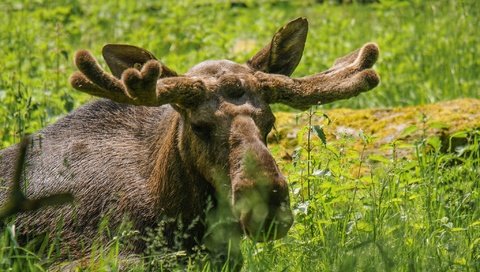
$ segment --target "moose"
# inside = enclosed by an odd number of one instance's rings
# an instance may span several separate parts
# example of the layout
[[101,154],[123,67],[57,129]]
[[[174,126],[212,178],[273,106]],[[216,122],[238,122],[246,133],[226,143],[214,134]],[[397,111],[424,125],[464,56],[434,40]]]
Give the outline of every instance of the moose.
[[[107,217],[110,226],[117,227],[126,219],[142,234],[148,228],[153,228],[166,218],[175,219],[163,232],[169,244],[173,244],[172,232],[180,223],[184,226],[195,225],[182,230],[188,234],[180,244],[187,250],[206,241],[209,228],[207,206],[211,206],[210,211],[222,209],[231,211],[233,222],[221,233],[246,235],[262,241],[284,237],[294,221],[290,207],[288,184],[267,147],[267,136],[274,126],[275,118],[270,107],[271,103],[281,103],[299,109],[356,96],[377,86],[380,78],[372,68],[380,53],[376,44],[368,43],[359,49],[336,60],[331,68],[323,72],[299,78],[290,77],[302,57],[309,24],[305,18],[297,18],[279,29],[268,44],[243,65],[227,60],[207,60],[196,65],[184,74],[179,74],[166,66],[147,50],[135,46],[119,44],[107,44],[101,52],[112,74],[104,71],[89,51],[81,50],[75,54],[75,64],[78,69],[70,78],[71,85],[77,90],[100,98],[75,110],[55,123],[30,136],[22,177],[22,189],[30,200],[60,193],[73,194],[73,203],[61,206],[52,206],[18,214],[13,220],[19,237],[31,238],[37,235],[59,231],[62,243],[68,246],[70,254],[84,251],[98,235],[98,228],[102,218]],[[19,148],[18,144],[1,151],[0,176],[5,187],[10,183],[14,174],[15,162]],[[0,197],[1,202],[7,201],[8,190],[1,190]],[[141,251],[144,246],[138,241],[134,249]]]

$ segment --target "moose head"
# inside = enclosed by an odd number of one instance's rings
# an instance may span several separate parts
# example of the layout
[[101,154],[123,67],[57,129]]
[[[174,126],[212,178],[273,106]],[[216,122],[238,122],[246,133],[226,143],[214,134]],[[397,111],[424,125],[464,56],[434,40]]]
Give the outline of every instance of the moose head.
[[[88,51],[78,51],[74,60],[79,70],[71,76],[70,81],[74,88],[83,92],[120,103],[142,106],[157,107],[168,105],[173,109],[171,115],[158,116],[167,123],[176,118],[180,119],[178,128],[170,135],[176,138],[176,147],[180,154],[180,161],[171,161],[182,171],[190,172],[194,182],[207,182],[218,192],[225,192],[231,204],[232,210],[245,233],[260,240],[281,238],[286,234],[294,220],[289,205],[288,185],[267,147],[266,139],[274,124],[275,118],[269,105],[273,103],[282,103],[298,109],[306,109],[312,105],[323,104],[342,99],[349,98],[376,87],[380,80],[372,67],[377,60],[379,52],[377,46],[371,43],[335,61],[334,65],[328,70],[314,75],[298,78],[289,78],[301,59],[307,35],[308,25],[306,18],[299,18],[290,22],[276,32],[271,42],[244,64],[240,64],[227,60],[207,60],[193,67],[183,75],[178,74],[159,61],[149,51],[130,45],[110,44],[103,47],[103,55],[113,74],[106,73]],[[218,173],[226,177],[226,182],[218,182]]]

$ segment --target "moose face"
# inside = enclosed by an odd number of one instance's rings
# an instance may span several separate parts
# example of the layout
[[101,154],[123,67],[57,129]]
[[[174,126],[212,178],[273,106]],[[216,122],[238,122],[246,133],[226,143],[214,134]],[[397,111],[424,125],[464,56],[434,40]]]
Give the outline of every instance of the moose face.
[[[306,19],[298,18],[278,30],[271,42],[256,54],[245,64],[237,64],[230,61],[205,61],[193,67],[184,75],[179,75],[161,63],[147,50],[128,45],[105,45],[103,55],[112,72],[113,76],[103,71],[88,50],[77,52],[75,62],[80,71],[73,74],[70,79],[72,86],[78,90],[115,101],[134,105],[155,106],[169,104],[181,115],[182,121],[179,130],[174,133],[181,138],[178,149],[182,151],[182,156],[189,159],[203,179],[213,184],[218,192],[228,196],[243,229],[247,234],[260,240],[280,238],[286,234],[293,221],[289,205],[287,184],[266,146],[266,136],[272,128],[275,119],[269,107],[270,103],[281,103],[304,110],[312,105],[348,98],[369,90],[379,84],[379,78],[372,68],[378,57],[378,47],[371,43],[335,61],[334,65],[328,70],[314,75],[298,78],[289,78],[301,59],[306,39],[308,27]],[[215,176],[220,174],[226,177],[227,182],[218,182]]]
[[[183,151],[189,154],[195,154],[195,164],[199,172],[217,188],[217,192],[227,194],[231,201],[234,212],[238,218],[243,230],[257,240],[272,239],[283,237],[291,226],[293,219],[289,206],[288,187],[285,179],[280,172],[273,158],[266,147],[266,137],[273,127],[275,118],[270,109],[269,105],[263,98],[258,90],[259,82],[253,75],[255,71],[247,66],[234,63],[229,61],[222,60],[204,62],[192,68],[186,75],[192,78],[199,78],[207,89],[206,99],[195,107],[185,109],[176,107],[184,119],[183,134],[185,145]],[[219,172],[229,181],[225,183],[215,179]]]

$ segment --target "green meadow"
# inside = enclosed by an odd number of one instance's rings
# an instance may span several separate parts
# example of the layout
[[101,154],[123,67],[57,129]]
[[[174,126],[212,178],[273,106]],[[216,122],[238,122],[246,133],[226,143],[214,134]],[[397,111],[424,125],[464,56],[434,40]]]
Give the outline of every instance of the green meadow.
[[[269,146],[290,185],[295,222],[287,237],[272,242],[260,243],[244,238],[241,245],[244,258],[243,271],[480,271],[480,129],[460,132],[469,142],[460,148],[451,148],[436,137],[422,133],[411,143],[393,142],[381,147],[390,155],[370,154],[366,149],[378,139],[360,134],[360,147],[349,137],[326,141],[323,135],[329,128],[327,119],[322,123],[311,123],[313,114],[320,116],[329,108],[367,108],[413,106],[466,97],[480,98],[480,0],[408,1],[383,0],[370,4],[337,4],[332,1],[228,1],[187,0],[169,1],[14,0],[3,0],[0,6],[0,149],[19,142],[24,135],[37,131],[94,98],[74,90],[67,81],[74,71],[73,56],[76,50],[89,49],[106,68],[100,50],[106,43],[124,43],[143,47],[154,53],[163,63],[182,74],[192,66],[206,59],[227,59],[243,63],[269,42],[276,30],[287,22],[298,17],[309,19],[309,33],[303,57],[293,76],[300,77],[328,69],[335,59],[372,41],[380,46],[380,57],[375,67],[381,78],[381,84],[373,90],[354,98],[316,107],[298,114],[311,121],[299,124],[298,145],[289,160],[284,159],[281,143]],[[108,242],[94,248],[82,271],[116,271],[121,269],[135,271],[208,271],[212,269],[201,254],[187,258],[183,252],[167,252],[156,246],[149,248],[144,256],[122,256],[122,238],[131,234],[134,230],[126,230]],[[36,251],[16,240],[15,227],[7,221],[0,234],[0,271],[45,271],[75,260],[56,260],[58,244],[46,242]],[[410,152],[407,157],[395,156],[399,145],[408,145]],[[272,105],[275,111],[295,111],[283,105]],[[149,238],[154,246],[162,243],[153,233]]]

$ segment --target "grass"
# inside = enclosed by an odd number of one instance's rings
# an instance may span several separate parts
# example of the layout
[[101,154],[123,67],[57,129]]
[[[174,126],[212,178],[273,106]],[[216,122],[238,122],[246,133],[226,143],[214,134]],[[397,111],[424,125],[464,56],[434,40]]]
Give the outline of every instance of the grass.
[[[463,97],[478,97],[480,64],[480,37],[477,30],[480,8],[479,1],[384,1],[380,4],[364,5],[342,5],[316,4],[311,1],[245,1],[247,7],[230,7],[229,2],[205,1],[131,1],[121,0],[104,2],[78,0],[50,1],[8,1],[0,2],[0,92],[1,148],[17,143],[25,133],[31,133],[53,122],[59,117],[91,99],[68,86],[67,78],[73,72],[72,55],[76,50],[86,48],[99,57],[102,46],[107,43],[128,43],[147,48],[169,66],[180,72],[203,60],[223,57],[242,63],[268,42],[275,31],[286,22],[302,15],[310,20],[310,32],[304,56],[294,76],[303,76],[327,69],[333,60],[369,41],[376,41],[381,49],[381,57],[376,67],[382,78],[382,84],[372,92],[334,105],[355,108],[412,105]],[[324,144],[312,129],[315,124],[306,123],[293,162],[282,161],[279,146],[270,147],[289,181],[296,221],[287,237],[278,241],[256,244],[246,238],[242,243],[246,271],[475,271],[480,268],[480,189],[479,132],[470,132],[471,144],[456,152],[442,153],[435,138],[423,134],[412,147],[412,157],[408,159],[371,155],[353,148],[352,139],[346,138]],[[0,266],[2,270],[21,271],[43,271],[56,259],[56,244],[44,244],[42,254],[31,252],[16,243],[14,227],[8,227],[0,235]],[[116,237],[112,242],[92,253],[99,262],[90,264],[90,270],[116,270],[124,260],[118,257],[122,237]],[[179,268],[178,255],[156,254],[154,249],[147,257],[125,258],[133,271],[142,271],[148,268]],[[203,269],[195,266],[204,258],[199,255],[191,265],[192,270]],[[363,135],[365,148],[376,140]],[[396,143],[385,146],[394,152]],[[275,104],[277,110],[286,108]]]
[[359,153],[352,143],[353,139],[346,138],[324,145],[320,138],[313,135],[309,140],[306,129],[293,162],[284,165],[284,172],[288,174],[296,212],[296,224],[291,234],[283,243],[288,247],[285,253],[285,263],[289,264],[293,271],[309,271],[314,266],[320,271],[472,271],[480,267],[480,235],[478,206],[480,202],[479,187],[480,174],[479,161],[479,135],[477,130],[471,137],[476,138],[469,147],[474,153],[441,154],[436,137],[421,136],[411,147],[413,158],[397,158],[394,146],[403,143],[393,143],[382,147],[393,151],[391,156],[381,156],[364,152],[374,140],[363,134],[364,147]]

